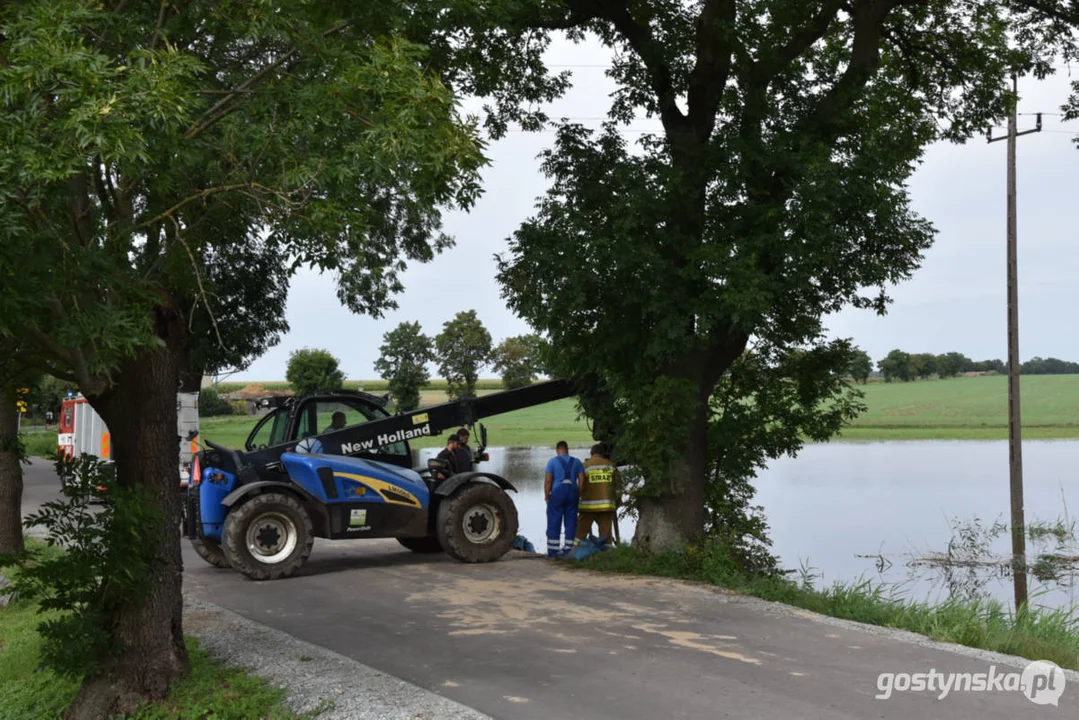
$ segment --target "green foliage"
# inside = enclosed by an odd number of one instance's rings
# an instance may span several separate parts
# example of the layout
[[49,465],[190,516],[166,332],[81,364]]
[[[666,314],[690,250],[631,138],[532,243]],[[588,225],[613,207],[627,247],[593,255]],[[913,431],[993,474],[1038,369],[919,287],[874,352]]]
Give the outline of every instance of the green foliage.
[[55,456],[58,445],[58,433],[54,430],[53,431],[33,432],[25,432],[21,434],[21,439],[26,457],[37,457],[51,459]]
[[909,354],[898,349],[893,349],[885,358],[878,362],[879,369],[886,382],[890,382],[897,379],[905,381],[909,381],[914,374]]
[[860,349],[853,350],[852,360],[848,370],[853,380],[860,381],[864,384],[868,382],[868,379],[873,370],[873,365],[872,360],[868,353]]
[[493,369],[501,375],[503,387],[508,390],[530,385],[543,370],[542,352],[543,342],[541,338],[534,334],[505,338],[492,352],[491,356]]
[[[165,700],[145,706],[129,716],[129,720],[189,720],[193,718],[213,718],[217,720],[246,720],[250,718],[265,718],[269,720],[289,720],[299,717],[284,708],[285,691],[237,668],[224,667],[212,661],[193,638],[185,638],[192,667],[190,673],[175,687]],[[0,611],[0,697],[5,698],[0,710],[0,720],[22,720],[26,718],[60,718],[78,693],[78,682],[47,669],[38,669],[42,640],[37,629],[42,619],[50,620],[59,617],[58,611],[43,611],[35,602],[21,601]]]
[[936,364],[937,374],[942,378],[954,377],[969,370],[973,364],[971,360],[961,353],[955,352],[948,352],[950,353],[941,354],[936,357]]
[[26,338],[44,370],[78,383],[87,395],[103,391],[119,362],[162,344],[161,311],[183,314],[185,363],[192,372],[244,366],[287,331],[284,307],[290,277],[304,264],[335,273],[340,299],[353,310],[377,314],[391,306],[407,261],[425,262],[453,242],[441,232],[441,208],[469,207],[477,195],[483,145],[474,120],[460,116],[453,93],[428,69],[427,48],[404,38],[423,34],[415,19],[393,4],[309,3],[297,0],[258,5],[232,0],[216,3],[114,5],[73,0],[32,0],[0,6],[0,197],[0,338]]
[[[617,85],[606,123],[598,131],[564,121],[542,157],[550,188],[532,217],[513,234],[508,255],[499,259],[499,281],[510,307],[552,342],[556,373],[591,387],[581,405],[626,456],[637,459],[648,482],[667,500],[695,497],[709,478],[705,462],[719,450],[705,442],[708,404],[718,383],[754,339],[777,366],[789,364],[779,356],[817,349],[840,365],[812,364],[822,386],[850,368],[846,353],[830,353],[821,318],[850,306],[886,311],[885,287],[911,277],[934,238],[934,228],[914,211],[906,184],[929,143],[969,139],[1008,108],[1008,72],[1015,67],[1045,74],[1058,51],[1075,49],[1076,28],[1050,15],[1050,3],[870,3],[813,5],[793,0],[757,0],[732,4],[730,13],[716,12],[717,4],[656,0],[630,4],[567,1],[520,8],[514,28],[562,28],[573,38],[594,34],[615,56],[609,75]],[[660,132],[628,135],[621,130],[644,113],[662,120]],[[687,495],[676,487],[686,461],[693,467]],[[823,420],[811,435],[836,425]],[[744,388],[747,402],[762,388]],[[667,450],[650,447],[661,435]],[[658,410],[656,402],[679,403]]]
[[1065,361],[1054,358],[1048,358],[1034,357],[1029,360],[1021,364],[1021,374],[1036,375],[1044,375],[1079,374],[1079,363]]
[[420,406],[420,392],[428,383],[429,377],[427,363],[434,359],[433,342],[429,337],[423,334],[419,322],[403,322],[384,335],[379,358],[374,364],[374,368],[384,379],[388,379],[388,387],[398,411],[405,412],[415,409]]
[[339,368],[339,360],[327,350],[304,348],[292,352],[287,363],[286,377],[296,395],[302,395],[341,389],[344,379],[344,374]]
[[[895,349],[877,364],[887,383],[898,379],[905,382],[917,379],[925,380],[933,376],[944,378],[953,377],[961,373],[976,371],[991,372],[1005,372],[1004,362],[997,360],[973,361],[962,353],[952,352],[936,355],[929,353],[910,353]],[[1032,368],[1039,369],[1040,358],[1034,358]],[[1066,371],[1068,367],[1061,365],[1053,368]]]
[[146,596],[153,590],[160,567],[158,545],[164,517],[149,500],[143,485],[121,486],[115,483],[112,465],[87,454],[75,460],[60,459],[56,463],[57,473],[66,480],[61,499],[45,503],[40,510],[23,518],[26,527],[41,526],[48,532],[47,544],[66,548],[63,553],[48,552],[32,545],[21,557],[0,559],[0,565],[13,564],[18,568],[11,585],[22,599],[38,602],[42,611],[58,611],[57,615],[43,621],[39,628],[42,637],[41,666],[73,680],[99,671],[103,661],[119,649],[115,638],[108,632],[109,618],[122,607]]
[[198,405],[199,417],[209,417],[221,415],[230,415],[234,412],[233,408],[229,403],[221,397],[217,390],[211,387],[207,387],[199,391]]
[[471,398],[476,396],[476,386],[479,372],[489,361],[492,348],[492,340],[490,334],[478,319],[476,310],[457,312],[454,318],[444,323],[442,332],[435,338],[435,347],[439,371],[446,380],[448,385],[447,393],[452,399]]

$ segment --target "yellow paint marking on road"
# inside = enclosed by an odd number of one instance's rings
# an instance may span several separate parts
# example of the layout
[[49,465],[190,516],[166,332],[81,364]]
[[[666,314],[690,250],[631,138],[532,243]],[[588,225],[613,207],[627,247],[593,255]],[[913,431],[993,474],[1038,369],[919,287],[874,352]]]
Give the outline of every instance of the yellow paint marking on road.
[[459,687],[459,683],[452,681],[447,680],[443,684],[442,682],[442,686],[447,687]]
[[515,696],[503,696],[507,701],[515,703],[525,703],[529,702],[529,699],[521,697]]
[[736,660],[749,664],[761,665],[761,659],[750,657],[738,652],[708,643],[706,638],[698,633],[683,631],[674,631],[664,630],[654,625],[633,625],[635,629],[660,635],[667,638],[670,643],[677,646],[707,652],[724,658]]

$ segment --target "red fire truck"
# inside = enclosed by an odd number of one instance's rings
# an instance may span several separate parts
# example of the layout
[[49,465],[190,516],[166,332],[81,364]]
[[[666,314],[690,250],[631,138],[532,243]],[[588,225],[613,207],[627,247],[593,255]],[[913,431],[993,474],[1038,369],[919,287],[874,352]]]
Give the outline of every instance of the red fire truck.
[[[63,400],[59,421],[58,436],[58,455],[74,458],[86,454],[91,454],[105,460],[112,460],[110,432],[104,422],[85,398],[79,393]],[[198,449],[199,422],[198,413],[198,392],[192,393],[178,393],[177,398],[178,422],[178,438],[180,449],[179,475],[181,488],[186,488],[191,475],[191,464]]]

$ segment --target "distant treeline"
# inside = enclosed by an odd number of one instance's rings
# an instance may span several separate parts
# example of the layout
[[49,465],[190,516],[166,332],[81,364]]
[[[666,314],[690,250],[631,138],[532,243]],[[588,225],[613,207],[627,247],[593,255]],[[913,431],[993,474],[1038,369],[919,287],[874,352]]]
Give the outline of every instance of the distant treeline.
[[[937,377],[945,378],[971,372],[1006,373],[1007,367],[1005,361],[996,359],[975,361],[959,352],[952,352],[943,354],[909,353],[896,349],[877,362],[877,367],[884,379],[889,382],[894,380],[907,381]],[[1035,375],[1060,374],[1079,374],[1079,363],[1050,358],[1036,357],[1020,365],[1020,374]]]

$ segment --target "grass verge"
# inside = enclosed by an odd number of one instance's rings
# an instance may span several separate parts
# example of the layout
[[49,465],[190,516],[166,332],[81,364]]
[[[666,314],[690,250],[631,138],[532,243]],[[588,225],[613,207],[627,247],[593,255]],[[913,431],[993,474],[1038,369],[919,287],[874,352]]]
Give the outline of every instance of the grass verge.
[[595,555],[581,563],[580,567],[609,572],[674,578],[719,586],[747,595],[793,606],[832,617],[915,632],[935,640],[1037,660],[1049,660],[1063,667],[1079,671],[1079,618],[1076,611],[1034,609],[1017,617],[1000,603],[951,601],[937,605],[908,601],[890,596],[884,586],[870,583],[837,584],[824,588],[814,586],[810,577],[797,581],[784,577],[751,576],[734,568],[725,551],[715,546],[646,556],[629,547],[623,546]]
[[[268,720],[294,720],[312,716],[296,714],[284,707],[285,691],[239,669],[218,665],[199,649],[197,641],[190,637],[185,639],[190,657],[190,671],[162,701],[144,707],[128,720],[190,720],[194,718],[212,718],[216,720],[246,720],[253,718]],[[55,611],[42,613],[35,602],[17,601],[0,610],[0,711],[0,720],[50,719],[61,717],[76,695],[81,683],[48,670],[37,669],[42,641],[37,630],[39,624],[57,615]]]

